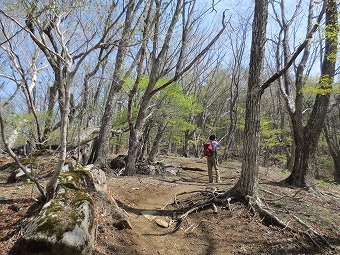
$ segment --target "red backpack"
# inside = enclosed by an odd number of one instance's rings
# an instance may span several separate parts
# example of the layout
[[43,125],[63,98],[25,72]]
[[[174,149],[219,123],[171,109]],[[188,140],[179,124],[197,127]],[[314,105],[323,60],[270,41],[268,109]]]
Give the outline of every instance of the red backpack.
[[213,150],[212,142],[208,141],[210,142],[205,142],[203,146],[203,152],[204,156],[209,156],[213,155],[214,151]]

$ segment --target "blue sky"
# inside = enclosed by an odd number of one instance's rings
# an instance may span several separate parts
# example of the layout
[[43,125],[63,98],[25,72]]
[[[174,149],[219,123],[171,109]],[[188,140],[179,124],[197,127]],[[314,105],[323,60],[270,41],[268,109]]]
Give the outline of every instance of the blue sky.
[[[230,24],[234,27],[238,25],[237,23],[240,17],[244,17],[249,16],[253,12],[254,4],[254,0],[241,1],[239,0],[201,0],[201,5],[210,6],[213,2],[217,4],[214,10],[209,13],[209,16],[206,22],[211,23],[212,27],[216,26],[215,30],[218,30],[221,24],[222,11],[226,10],[226,19],[229,20]],[[295,46],[299,44],[304,38],[305,34],[305,22],[302,20],[299,26],[295,27],[296,29],[293,34],[295,41]],[[269,22],[267,30],[268,38],[275,38],[278,28],[275,23]],[[287,17],[290,17],[292,12],[295,7],[297,0],[290,0],[286,2]],[[6,86],[5,91],[0,89],[0,97],[9,97],[7,96],[16,86]],[[303,8],[300,15],[306,17],[307,12],[307,8]],[[272,15],[273,13],[270,5],[269,10],[271,14],[268,21],[272,21]],[[5,79],[0,77],[0,84],[9,81]],[[303,0],[304,4],[308,3],[308,0]],[[248,48],[250,45],[250,35],[249,37]],[[250,18],[250,23],[252,20]]]

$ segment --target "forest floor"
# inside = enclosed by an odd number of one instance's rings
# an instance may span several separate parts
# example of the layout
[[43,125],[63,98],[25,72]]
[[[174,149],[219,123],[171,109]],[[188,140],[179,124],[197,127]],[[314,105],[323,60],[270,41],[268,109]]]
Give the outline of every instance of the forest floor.
[[[98,255],[108,254],[165,255],[196,255],[261,254],[265,255],[340,254],[340,186],[317,181],[311,190],[295,189],[281,185],[280,181],[285,180],[286,174],[275,168],[260,168],[259,179],[259,195],[265,207],[289,226],[301,232],[296,233],[267,224],[242,203],[231,200],[230,209],[224,209],[218,204],[216,212],[210,207],[191,213],[178,225],[174,219],[197,202],[204,198],[204,192],[219,189],[227,189],[233,186],[238,179],[242,167],[239,163],[227,162],[220,165],[222,183],[208,184],[208,180],[205,159],[165,157],[163,162],[171,164],[179,171],[177,175],[119,177],[108,177],[108,191],[116,200],[130,221],[132,229],[117,230],[112,225],[104,207],[96,205],[95,236],[96,243],[93,254]],[[8,173],[0,170],[0,255],[15,254],[11,249],[23,233],[23,227],[29,219],[26,213],[34,201],[31,199],[33,184],[21,182],[6,184]],[[325,246],[313,231],[318,233],[328,241],[330,247]],[[170,223],[169,227],[159,226]]]

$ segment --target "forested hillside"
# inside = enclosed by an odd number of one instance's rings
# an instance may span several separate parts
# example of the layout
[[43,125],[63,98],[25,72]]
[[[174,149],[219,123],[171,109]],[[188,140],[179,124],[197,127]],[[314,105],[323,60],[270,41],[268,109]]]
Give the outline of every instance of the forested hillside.
[[[217,159],[219,163],[240,162],[240,171],[236,182],[209,203],[223,203],[231,198],[249,205],[263,217],[276,218],[265,210],[259,194],[259,168],[278,168],[287,174],[280,185],[309,191],[319,182],[340,185],[340,123],[339,46],[339,3],[335,0],[316,1],[312,0],[205,1],[199,0],[172,0],[86,1],[22,0],[16,1],[0,1],[0,100],[1,154],[23,172],[25,179],[34,184],[44,204],[56,197],[61,175],[67,164],[71,171],[93,164],[110,176],[134,176],[140,173],[140,166],[154,166],[162,155],[182,157],[194,160],[202,156],[203,143],[214,133],[221,145]],[[33,170],[33,163],[46,152],[53,154],[48,176]],[[284,227],[279,220],[276,225]],[[114,165],[113,160],[123,165]]]

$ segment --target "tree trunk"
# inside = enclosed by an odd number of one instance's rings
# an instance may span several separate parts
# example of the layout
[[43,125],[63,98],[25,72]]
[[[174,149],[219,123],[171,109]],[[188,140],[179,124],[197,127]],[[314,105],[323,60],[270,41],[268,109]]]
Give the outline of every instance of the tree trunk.
[[[133,175],[136,170],[135,165],[140,147],[141,137],[144,131],[146,123],[152,116],[155,110],[153,109],[148,110],[149,103],[155,93],[154,89],[157,82],[162,75],[163,71],[161,67],[165,61],[170,47],[170,40],[172,37],[173,33],[181,8],[182,1],[176,0],[176,6],[168,28],[167,29],[166,35],[162,46],[158,48],[158,42],[160,27],[160,18],[162,14],[160,7],[160,2],[156,1],[155,13],[152,22],[154,23],[153,40],[153,46],[152,51],[150,54],[151,70],[148,84],[141,101],[139,110],[134,125],[132,122],[131,117],[129,117],[129,125],[130,131],[129,146],[127,160],[126,171],[122,174],[127,175]],[[130,97],[129,108],[131,108],[131,100],[136,90],[136,86],[138,86],[138,78],[134,87],[129,96]],[[140,74],[142,64],[145,59],[141,59],[140,62],[138,72]],[[148,19],[144,21],[148,24],[151,20],[151,16],[150,15]]]
[[129,37],[131,30],[131,28],[133,17],[134,1],[131,0],[127,5],[126,20],[125,18],[124,29],[119,44],[122,46],[118,48],[116,59],[115,68],[113,74],[113,78],[105,108],[101,123],[100,134],[98,139],[98,143],[99,147],[97,147],[98,151],[92,154],[96,156],[91,163],[95,163],[102,167],[106,165],[106,159],[109,152],[109,147],[110,133],[112,126],[112,121],[114,114],[116,101],[117,99],[118,93],[121,89],[123,82],[121,77],[121,73],[125,57],[128,50],[127,46],[130,39]]
[[334,167],[334,181],[338,183],[339,185],[340,183],[340,152],[337,156],[333,157]]
[[305,187],[310,185],[312,178],[312,176],[310,170],[310,163],[309,158],[311,153],[309,146],[309,142],[302,139],[302,141],[298,141],[295,150],[295,159],[293,166],[293,168],[291,174],[286,180],[288,184],[300,187]]
[[147,154],[148,154],[148,141],[149,143],[151,128],[152,130],[153,121],[151,120],[152,121],[148,121],[148,123],[147,123],[140,141],[141,145],[140,147],[141,147],[138,154],[138,160],[140,161],[144,161],[144,155]]
[[257,197],[258,177],[259,143],[260,129],[260,109],[261,93],[251,93],[250,89],[247,96],[246,113],[246,119],[244,132],[243,153],[242,169],[240,179],[236,185],[237,193],[242,197],[247,195]]
[[[334,130],[335,135],[331,136],[330,133],[327,123],[324,127],[324,136],[328,145],[329,151],[331,156],[333,160],[334,168],[334,181],[340,184],[340,138],[336,135],[338,128],[338,126],[334,126],[332,129]],[[340,119],[339,115],[337,119]],[[337,125],[336,121],[334,124]]]
[[53,198],[59,177],[63,168],[67,153],[66,151],[67,145],[67,138],[68,120],[70,104],[70,87],[72,79],[71,79],[69,70],[67,70],[65,75],[66,77],[61,78],[60,76],[56,83],[59,84],[58,89],[59,99],[58,99],[61,115],[60,138],[59,157],[57,166],[53,173],[53,174],[46,186],[46,200],[48,201]]
[[55,103],[57,99],[57,86],[55,82],[52,87],[49,87],[49,95],[48,104],[47,115],[45,123],[45,125],[43,133],[43,141],[48,139],[49,133],[51,132],[52,128],[52,120],[54,113],[54,109]]
[[310,159],[312,158],[317,146],[318,140],[322,130],[327,112],[330,99],[330,92],[333,86],[335,71],[335,60],[337,55],[338,33],[339,28],[338,25],[338,20],[336,0],[328,0],[326,3],[326,30],[325,55],[322,64],[321,76],[319,82],[319,90],[321,91],[316,97],[311,114],[306,125],[302,131],[303,135],[300,139],[296,140],[296,150],[293,171],[289,177],[285,181],[289,184],[299,187],[305,187],[311,184],[310,183],[312,174],[312,169],[310,165]]
[[185,130],[184,136],[184,140],[183,147],[182,156],[185,157],[189,157],[189,141],[191,137],[190,136],[190,132],[188,129],[186,132]]
[[296,148],[295,141],[292,141],[291,144],[290,148],[287,148],[287,164],[286,166],[289,172],[292,172],[293,170],[295,155]]
[[230,108],[230,115],[229,113],[230,119],[230,123],[228,131],[226,138],[224,153],[223,154],[222,159],[225,160],[227,159],[228,153],[229,153],[235,138],[235,134],[237,121],[237,113],[235,109],[234,108],[235,105],[231,105]]
[[129,151],[126,160],[126,167],[124,173],[123,171],[123,175],[128,176],[132,176],[135,174],[136,170],[136,163],[140,149],[140,141],[142,134],[142,128],[137,129],[139,130],[135,129],[132,131],[130,131],[129,142]]
[[159,124],[156,136],[153,142],[150,152],[148,156],[148,162],[154,162],[155,160],[155,158],[158,153],[160,143],[166,127],[167,126],[167,122],[166,120],[161,124]]
[[258,170],[259,148],[260,120],[260,110],[262,90],[261,89],[261,76],[263,68],[265,45],[267,20],[268,14],[268,0],[257,0],[255,3],[254,18],[252,28],[252,42],[249,71],[247,97],[245,123],[243,149],[243,156],[241,176],[237,183],[232,190],[235,195],[241,197],[250,196],[257,197],[258,181]]

